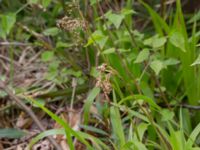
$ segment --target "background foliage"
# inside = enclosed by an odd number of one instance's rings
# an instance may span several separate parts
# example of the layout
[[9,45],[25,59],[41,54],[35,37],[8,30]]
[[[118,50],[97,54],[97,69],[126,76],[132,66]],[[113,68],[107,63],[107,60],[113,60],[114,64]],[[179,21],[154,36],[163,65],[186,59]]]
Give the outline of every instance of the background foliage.
[[[52,125],[50,130],[43,132],[29,141],[29,148],[39,141],[47,136],[57,134],[66,135],[68,145],[71,150],[76,149],[77,141],[83,144],[88,149],[114,149],[118,150],[139,149],[193,150],[198,150],[200,140],[198,136],[200,131],[199,117],[200,83],[200,51],[199,46],[200,34],[199,27],[200,13],[198,3],[193,8],[192,3],[182,0],[171,1],[165,0],[160,1],[154,0],[148,1],[140,0],[136,1],[132,0],[123,1],[95,0],[74,1],[54,0],[21,0],[17,1],[3,0],[0,4],[0,56],[1,62],[0,77],[27,105],[28,101],[32,106],[34,111],[38,112],[39,108],[49,115],[62,128],[59,129]],[[56,109],[67,108],[74,110],[81,110],[81,118],[77,124],[79,129],[73,128],[71,119],[63,119]],[[19,116],[21,112],[5,101],[7,94],[0,90],[0,96],[4,105],[1,110],[2,116],[11,116],[13,110]],[[18,129],[0,129],[0,137],[9,138],[14,131],[17,135],[11,138],[16,138],[24,136]],[[11,123],[5,119],[5,124],[0,124],[2,128],[6,127],[24,129]],[[71,111],[67,109],[66,113]],[[30,127],[25,129],[29,131]]]

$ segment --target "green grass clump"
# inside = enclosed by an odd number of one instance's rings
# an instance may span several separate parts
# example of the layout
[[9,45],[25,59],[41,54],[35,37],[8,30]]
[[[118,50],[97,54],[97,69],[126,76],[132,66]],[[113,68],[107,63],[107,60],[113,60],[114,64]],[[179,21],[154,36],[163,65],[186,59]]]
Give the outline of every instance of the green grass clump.
[[[69,2],[53,0],[43,1],[31,0],[24,4],[23,2],[14,2],[13,6],[8,5],[11,0],[1,6],[4,11],[11,12],[20,6],[22,6],[13,13],[0,14],[0,37],[5,40],[9,38],[26,40],[31,43],[33,47],[38,47],[42,49],[40,61],[47,65],[47,72],[44,80],[51,82],[58,91],[39,95],[40,98],[52,98],[52,100],[58,101],[63,98],[65,100],[71,97],[71,108],[73,107],[76,98],[76,94],[83,93],[89,93],[83,103],[82,112],[82,118],[80,126],[81,130],[76,131],[65,121],[51,111],[47,106],[43,105],[33,98],[29,96],[22,97],[38,107],[46,113],[63,128],[59,129],[52,129],[44,132],[33,138],[29,144],[29,148],[42,139],[48,136],[57,134],[66,135],[66,140],[71,150],[75,149],[75,141],[77,140],[83,144],[89,149],[95,149],[134,150],[199,150],[200,140],[199,136],[200,130],[200,120],[198,112],[198,106],[200,98],[200,78],[199,19],[198,14],[187,18],[182,9],[182,0],[177,0],[172,4],[168,5],[166,1],[159,2],[155,1],[157,7],[142,0],[135,1],[131,0],[124,1],[121,3],[116,0],[110,1],[93,0],[75,1]],[[25,90],[25,92],[41,91],[33,86]],[[32,7],[43,9],[33,12],[27,11]],[[10,56],[12,61],[14,54],[12,50]],[[34,23],[29,21],[32,17],[36,22]],[[16,21],[19,28],[14,27]],[[32,16],[39,15],[38,19]],[[12,82],[12,70],[11,75],[10,79]],[[16,50],[17,55],[21,53]],[[70,91],[68,87],[74,88]],[[15,62],[11,62],[11,67]],[[88,88],[93,89],[88,92]],[[63,92],[58,90],[63,88]],[[91,110],[95,107],[95,112]],[[42,26],[37,28],[36,25]],[[61,16],[65,16],[60,20]]]

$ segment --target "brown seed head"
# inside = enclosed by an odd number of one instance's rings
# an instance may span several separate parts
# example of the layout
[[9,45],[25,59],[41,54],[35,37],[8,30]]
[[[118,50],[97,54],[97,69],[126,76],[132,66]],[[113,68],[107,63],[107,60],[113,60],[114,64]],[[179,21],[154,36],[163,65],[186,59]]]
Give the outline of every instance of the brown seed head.
[[76,19],[74,19],[70,17],[66,16],[64,17],[60,20],[57,21],[57,26],[63,30],[68,31],[74,31],[80,28],[80,29],[85,30],[86,28],[86,22],[82,20],[78,19],[74,18]]

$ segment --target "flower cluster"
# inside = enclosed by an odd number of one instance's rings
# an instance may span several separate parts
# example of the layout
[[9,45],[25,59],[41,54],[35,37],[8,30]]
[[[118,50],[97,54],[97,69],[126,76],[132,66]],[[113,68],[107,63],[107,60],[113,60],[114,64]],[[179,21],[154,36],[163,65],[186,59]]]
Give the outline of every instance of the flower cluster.
[[86,22],[80,19],[78,19],[74,18],[76,19],[66,16],[61,19],[57,21],[57,26],[61,29],[67,31],[76,31],[78,29],[86,30],[87,24]]
[[96,80],[96,87],[100,87],[103,91],[106,96],[112,91],[112,86],[110,80],[112,73],[112,72],[107,71],[107,65],[105,64],[100,65],[102,66],[97,67],[97,69],[100,73]]

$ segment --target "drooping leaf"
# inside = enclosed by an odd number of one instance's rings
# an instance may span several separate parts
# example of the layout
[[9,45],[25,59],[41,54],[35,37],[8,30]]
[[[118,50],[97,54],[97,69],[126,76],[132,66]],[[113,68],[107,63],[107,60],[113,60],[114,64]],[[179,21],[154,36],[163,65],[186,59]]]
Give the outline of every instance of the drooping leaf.
[[4,138],[15,139],[20,138],[26,135],[27,134],[23,131],[18,129],[10,128],[3,128],[5,129],[0,129],[0,138]]

